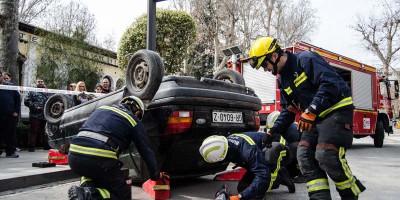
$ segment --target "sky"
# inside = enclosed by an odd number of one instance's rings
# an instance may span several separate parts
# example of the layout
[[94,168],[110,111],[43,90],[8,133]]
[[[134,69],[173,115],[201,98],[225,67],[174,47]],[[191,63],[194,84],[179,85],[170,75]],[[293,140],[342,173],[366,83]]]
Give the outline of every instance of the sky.
[[[365,15],[369,14],[376,8],[377,4],[375,0],[311,0],[310,6],[315,9],[318,20],[319,27],[311,37],[311,44],[356,60],[377,67],[380,63],[377,57],[372,54],[365,51],[361,43],[361,37],[354,31],[348,28],[355,23],[357,14]],[[147,12],[147,0],[116,0],[110,1],[88,0],[81,0],[81,2],[87,5],[89,10],[95,15],[97,22],[97,30],[100,39],[110,35],[114,38],[117,44],[125,30],[139,16]],[[157,3],[157,8],[165,8],[169,5],[167,1]]]

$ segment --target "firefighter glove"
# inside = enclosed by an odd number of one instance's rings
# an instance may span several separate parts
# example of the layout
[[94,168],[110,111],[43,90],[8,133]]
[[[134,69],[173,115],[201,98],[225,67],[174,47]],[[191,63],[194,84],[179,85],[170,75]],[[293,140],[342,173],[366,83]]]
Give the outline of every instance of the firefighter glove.
[[298,126],[297,125],[297,130],[301,132],[304,131],[310,131],[316,118],[316,115],[312,112],[308,110],[310,109],[306,109],[301,115]]
[[237,195],[232,195],[234,196],[230,196],[230,200],[240,200],[239,196]]
[[263,148],[271,148],[274,136],[276,135],[270,132],[272,131],[270,131],[266,133],[263,138],[262,145]]

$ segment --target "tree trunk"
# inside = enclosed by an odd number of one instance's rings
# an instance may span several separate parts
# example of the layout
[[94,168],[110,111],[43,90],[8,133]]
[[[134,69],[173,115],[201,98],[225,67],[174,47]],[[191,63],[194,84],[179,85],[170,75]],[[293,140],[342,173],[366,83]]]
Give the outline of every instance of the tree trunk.
[[7,71],[11,73],[12,77],[12,82],[17,85],[19,85],[19,67],[17,66],[18,46],[18,4],[19,0],[0,0],[0,71]]

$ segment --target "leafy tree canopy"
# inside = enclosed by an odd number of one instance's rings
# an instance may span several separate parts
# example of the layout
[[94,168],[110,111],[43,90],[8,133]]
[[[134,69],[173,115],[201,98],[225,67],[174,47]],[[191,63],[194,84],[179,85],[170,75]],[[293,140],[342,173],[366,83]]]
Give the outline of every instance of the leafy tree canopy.
[[100,78],[99,62],[95,60],[95,54],[87,50],[89,45],[82,41],[55,34],[44,34],[38,47],[38,51],[41,57],[37,64],[37,77],[40,77],[44,79],[48,88],[66,89],[69,84],[73,82],[83,81],[86,83],[86,87],[88,91],[92,92],[96,84]]
[[[196,33],[195,30],[195,23],[190,15],[182,11],[168,10],[161,9],[156,11],[156,48],[161,57],[163,58],[166,74],[174,74],[181,71],[181,65],[188,54],[190,45],[194,43]],[[118,50],[118,64],[122,69],[126,69],[131,56],[138,50],[147,48],[146,47],[147,15],[145,14],[138,18],[125,32],[120,42]]]

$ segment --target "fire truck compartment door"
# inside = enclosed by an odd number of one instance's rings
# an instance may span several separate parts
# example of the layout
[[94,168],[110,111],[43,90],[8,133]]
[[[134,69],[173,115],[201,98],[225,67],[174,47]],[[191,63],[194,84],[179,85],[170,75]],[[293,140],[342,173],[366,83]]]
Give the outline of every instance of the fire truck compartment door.
[[372,104],[372,78],[370,74],[364,73],[358,71],[352,70],[352,95],[354,106],[359,109],[373,109]]
[[243,64],[243,77],[245,80],[246,86],[251,88],[254,89],[255,93],[261,100],[262,104],[269,103],[274,103],[276,99],[276,78],[272,73],[266,72],[261,68],[258,70],[252,68],[248,62],[244,63]]

